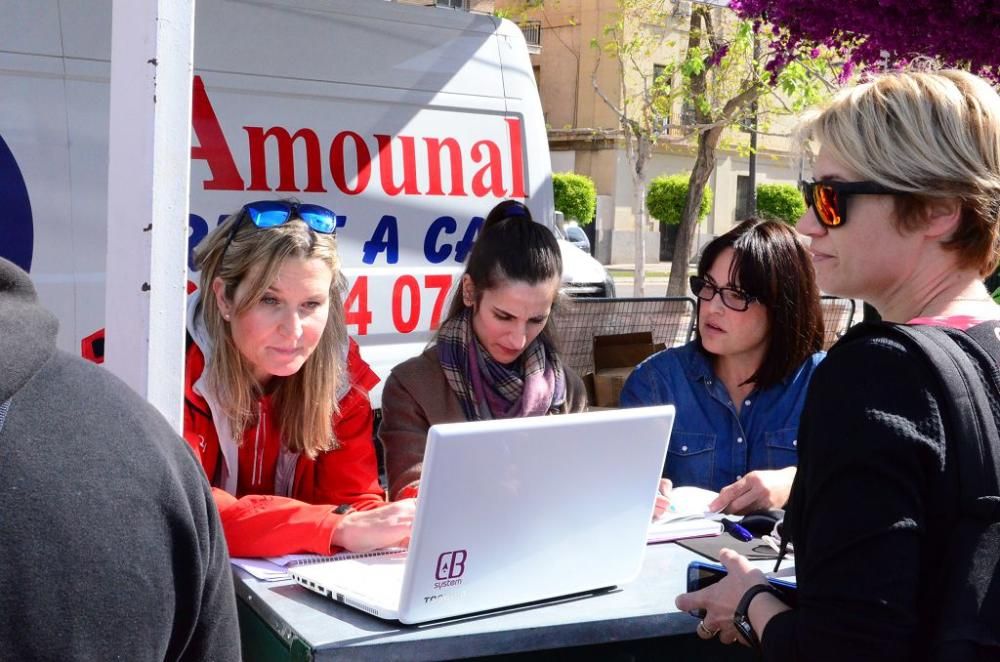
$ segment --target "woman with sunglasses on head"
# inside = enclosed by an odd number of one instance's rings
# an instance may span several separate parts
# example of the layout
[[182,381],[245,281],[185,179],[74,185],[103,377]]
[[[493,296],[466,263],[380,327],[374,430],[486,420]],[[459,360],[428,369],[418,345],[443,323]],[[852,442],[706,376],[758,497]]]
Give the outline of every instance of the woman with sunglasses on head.
[[465,269],[434,342],[422,354],[393,368],[382,395],[383,418],[378,435],[385,449],[390,498],[395,499],[417,495],[427,432],[432,424],[584,411],[587,397],[580,377],[562,365],[552,334],[551,313],[558,300],[563,264],[557,241],[549,229],[533,221],[526,205],[509,199],[500,203],[490,212],[467,259]]
[[[961,499],[961,485],[975,476],[958,476],[957,445],[976,441],[959,435],[934,373],[936,366],[882,327],[862,327],[835,344],[810,385],[799,434],[799,463],[782,532],[794,545],[798,606],[793,609],[765,587],[764,576],[737,553],[723,553],[728,576],[716,585],[676,598],[680,609],[707,608],[698,636],[762,646],[764,660],[1000,660],[1000,616],[981,599],[999,580],[995,511],[991,538],[960,538],[956,525],[968,512]],[[992,378],[1000,352],[995,346],[984,355],[965,331],[1000,338],[1000,313],[981,281],[997,266],[1000,229],[1000,97],[984,80],[963,71],[888,74],[839,93],[828,108],[804,121],[804,134],[820,143],[811,181],[802,185],[809,208],[797,227],[809,237],[818,281],[825,291],[871,302],[885,321],[898,325],[950,326],[957,344],[972,360],[995,421],[1000,395]],[[947,552],[956,540],[971,560],[974,549],[986,554],[955,569]],[[962,633],[948,644],[941,639],[942,621],[959,614]],[[951,597],[954,590],[965,591],[962,602]],[[948,572],[966,573],[958,583]]]
[[326,554],[342,549],[362,551],[399,544],[408,538],[414,510],[413,500],[387,505],[378,480],[368,391],[379,380],[361,358],[356,344],[347,337],[341,298],[342,280],[334,233],[336,222],[333,213],[322,207],[280,200],[249,203],[209,234],[195,251],[201,274],[200,288],[189,299],[184,435],[200,459],[212,486],[232,556],[268,556],[299,552]]
[[706,245],[700,258],[696,276],[691,277],[691,289],[698,299],[696,339],[685,346],[664,350],[645,360],[631,373],[619,397],[622,407],[675,404],[677,412],[665,466],[662,492],[667,493],[671,484],[696,486],[721,492],[709,507],[737,514],[784,506],[795,472],[798,419],[812,372],[822,358],[823,321],[809,254],[790,227],[778,221],[748,219]]

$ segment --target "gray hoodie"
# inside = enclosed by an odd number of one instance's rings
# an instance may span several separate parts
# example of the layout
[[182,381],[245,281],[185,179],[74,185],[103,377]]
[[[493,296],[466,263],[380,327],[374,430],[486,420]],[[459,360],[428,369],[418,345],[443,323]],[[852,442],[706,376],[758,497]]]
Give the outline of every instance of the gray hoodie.
[[40,306],[27,274],[10,262],[0,259],[0,401],[8,407],[0,434],[0,643],[3,659],[148,660],[239,660],[240,653],[233,587],[224,538],[207,481],[192,452],[157,411],[106,370],[56,349],[57,320]]

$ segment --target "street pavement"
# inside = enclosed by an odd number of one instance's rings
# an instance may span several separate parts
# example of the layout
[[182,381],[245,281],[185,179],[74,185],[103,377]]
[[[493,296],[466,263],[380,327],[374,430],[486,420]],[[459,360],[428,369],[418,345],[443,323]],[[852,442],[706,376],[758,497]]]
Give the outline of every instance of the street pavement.
[[[646,264],[644,283],[644,297],[659,297],[666,296],[666,291],[668,279],[671,269],[671,264],[668,260],[663,262],[650,262]],[[617,297],[633,297],[634,263],[617,263],[606,265],[607,270],[613,273],[616,289]],[[626,271],[629,275],[618,275]]]

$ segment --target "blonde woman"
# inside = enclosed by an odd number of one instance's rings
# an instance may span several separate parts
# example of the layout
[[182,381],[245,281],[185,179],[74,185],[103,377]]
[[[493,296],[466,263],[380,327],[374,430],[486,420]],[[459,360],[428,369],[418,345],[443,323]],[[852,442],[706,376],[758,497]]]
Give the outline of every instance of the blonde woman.
[[[855,661],[1000,660],[1000,620],[996,598],[998,567],[996,507],[990,535],[976,548],[957,523],[967,511],[962,499],[954,445],[962,443],[929,362],[888,334],[865,328],[833,346],[811,381],[799,428],[798,467],[787,507],[783,533],[794,543],[798,604],[795,609],[769,590],[761,571],[733,552],[722,552],[729,575],[717,585],[676,598],[679,609],[707,609],[698,636],[759,645],[765,660]],[[796,228],[808,236],[818,282],[825,291],[870,302],[888,323],[946,326],[983,376],[983,388],[997,419],[1000,396],[994,380],[1000,344],[982,344],[971,335],[1000,339],[1000,312],[980,280],[997,266],[1000,231],[1000,98],[986,81],[962,71],[889,74],[840,93],[826,110],[807,120],[804,130],[821,145],[810,182],[802,183],[808,209]],[[983,551],[960,586],[949,579],[949,543],[962,539],[965,552]],[[945,639],[943,623],[961,613],[960,629]]]
[[211,483],[232,556],[265,556],[297,552],[330,553],[342,549],[360,551],[402,543],[408,536],[414,510],[412,499],[387,506],[377,474],[368,391],[379,381],[346,333],[340,291],[340,264],[336,249],[334,213],[320,206],[277,200],[250,203],[224,221],[197,248],[196,259],[201,271],[200,289],[191,295],[189,308],[184,435],[196,453]]

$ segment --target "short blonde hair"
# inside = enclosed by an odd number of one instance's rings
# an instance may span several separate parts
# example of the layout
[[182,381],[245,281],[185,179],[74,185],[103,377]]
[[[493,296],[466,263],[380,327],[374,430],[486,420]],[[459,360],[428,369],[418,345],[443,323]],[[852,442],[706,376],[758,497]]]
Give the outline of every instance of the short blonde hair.
[[[243,430],[256,421],[256,403],[261,395],[250,365],[238,350],[213,293],[212,284],[217,276],[224,283],[224,296],[234,304],[237,315],[258,303],[277,275],[284,261],[290,258],[321,259],[333,272],[329,295],[329,313],[326,326],[316,348],[297,373],[281,379],[271,399],[280,422],[283,443],[288,449],[313,458],[320,452],[337,446],[332,427],[332,417],[337,411],[337,389],[347,377],[341,354],[347,338],[341,294],[344,285],[334,236],[314,232],[298,218],[276,227],[259,229],[239,212],[227,218],[197,246],[195,257],[201,272],[201,310],[207,331],[213,343],[212,356],[206,356],[206,379],[230,421],[237,443],[241,443]],[[239,300],[235,299],[237,289],[247,278],[251,278]],[[229,236],[235,223],[241,223],[231,242]]]
[[939,198],[958,198],[962,208],[959,227],[944,246],[957,252],[960,268],[977,268],[984,277],[995,269],[1000,257],[1000,96],[985,80],[959,69],[934,72],[900,72],[884,75],[838,93],[828,107],[805,117],[800,127],[800,138],[817,140],[835,153],[835,157],[867,179],[904,193],[896,198],[896,222],[901,229],[916,229],[924,224],[928,202]]

